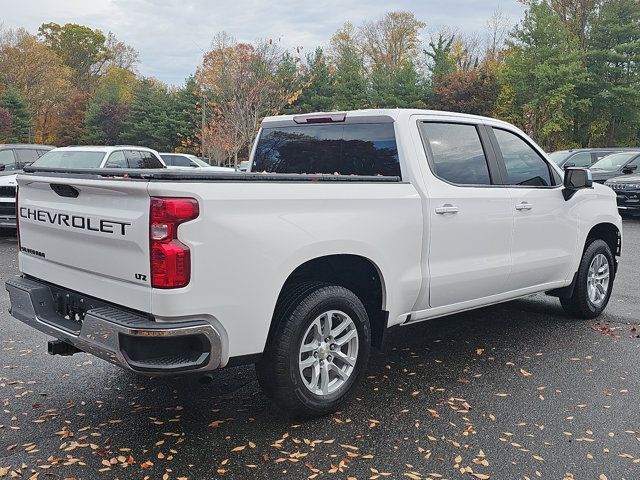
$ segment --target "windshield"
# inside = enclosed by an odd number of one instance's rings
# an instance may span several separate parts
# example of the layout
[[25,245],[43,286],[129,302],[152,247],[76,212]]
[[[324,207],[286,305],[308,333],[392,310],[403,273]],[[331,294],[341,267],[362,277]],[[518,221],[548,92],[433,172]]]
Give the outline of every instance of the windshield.
[[78,150],[52,150],[45,154],[34,162],[34,166],[42,167],[63,168],[99,168],[105,155],[105,152],[88,151]]
[[639,154],[636,152],[632,152],[630,153],[617,153],[606,156],[591,166],[592,169],[613,170],[617,170],[628,162],[632,158]]
[[568,152],[562,151],[558,151],[552,153],[548,155],[551,160],[557,165],[559,165],[572,153]]

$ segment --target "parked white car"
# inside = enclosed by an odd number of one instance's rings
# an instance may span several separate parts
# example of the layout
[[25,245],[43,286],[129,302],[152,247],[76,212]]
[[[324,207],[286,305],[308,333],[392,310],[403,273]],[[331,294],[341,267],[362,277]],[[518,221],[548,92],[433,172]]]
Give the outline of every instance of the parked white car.
[[288,412],[308,417],[334,411],[354,390],[366,372],[371,346],[380,346],[388,329],[542,292],[558,296],[566,312],[579,318],[595,318],[605,309],[611,295],[622,241],[622,228],[614,191],[591,181],[588,170],[568,167],[564,174],[529,137],[508,123],[476,116],[421,110],[367,110],[265,118],[252,152],[250,172],[243,175],[200,175],[187,172],[126,170],[108,178],[82,170],[53,170],[35,165],[19,176],[20,276],[7,281],[13,317],[58,339],[50,344],[51,353],[69,354],[81,350],[143,374],[206,373],[225,366],[256,362],[258,378],[265,392]]
[[46,145],[32,144],[0,144],[0,228],[5,228],[14,229],[16,225],[16,206],[15,202],[16,190],[16,176],[18,172],[21,172],[23,167],[32,163],[38,158],[55,147]]
[[32,164],[42,168],[87,169],[103,168],[130,169],[151,169],[166,168],[157,151],[145,147],[121,145],[117,146],[73,146],[57,148],[48,152]]
[[235,169],[226,167],[214,166],[210,165],[206,162],[196,156],[191,154],[175,153],[160,153],[160,157],[168,168],[173,169],[197,169],[197,171],[210,172],[234,172]]

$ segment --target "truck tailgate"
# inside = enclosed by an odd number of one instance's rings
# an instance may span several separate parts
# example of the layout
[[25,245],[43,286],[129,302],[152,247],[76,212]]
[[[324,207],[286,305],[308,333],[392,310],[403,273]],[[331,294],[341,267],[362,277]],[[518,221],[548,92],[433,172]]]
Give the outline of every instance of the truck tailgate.
[[18,205],[21,271],[26,274],[95,297],[146,312],[151,311],[151,290],[149,278],[149,198],[146,181],[123,179],[88,179],[54,176],[19,176]]

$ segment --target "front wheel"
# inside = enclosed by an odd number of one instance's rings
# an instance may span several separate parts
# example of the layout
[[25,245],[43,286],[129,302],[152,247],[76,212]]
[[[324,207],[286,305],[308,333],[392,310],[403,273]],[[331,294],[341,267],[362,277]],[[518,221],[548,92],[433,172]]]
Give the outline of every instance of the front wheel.
[[612,291],[615,274],[615,268],[614,257],[608,244],[602,240],[594,240],[585,249],[577,274],[572,296],[560,299],[562,306],[567,313],[580,318],[591,319],[600,315],[608,304]]
[[354,293],[343,287],[324,284],[310,284],[295,288],[298,294],[290,295],[277,310],[274,320],[277,326],[256,369],[259,382],[265,392],[284,410],[296,417],[311,417],[331,413],[349,398],[360,382],[366,370],[370,351],[370,327],[367,313],[362,303]]

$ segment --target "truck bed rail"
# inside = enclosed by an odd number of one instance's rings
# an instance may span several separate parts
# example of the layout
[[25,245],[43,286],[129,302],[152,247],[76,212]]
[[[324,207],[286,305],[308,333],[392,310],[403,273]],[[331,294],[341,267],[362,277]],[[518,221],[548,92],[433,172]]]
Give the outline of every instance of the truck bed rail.
[[402,181],[401,177],[395,176],[377,176],[324,174],[290,174],[268,173],[222,172],[198,173],[164,169],[134,169],[106,168],[102,169],[90,168],[76,169],[29,166],[24,168],[24,175],[43,174],[50,177],[76,178],[125,179],[151,181],[177,181],[192,182],[197,181],[220,182],[280,182],[284,183],[313,182],[349,182],[372,183],[397,183]]

